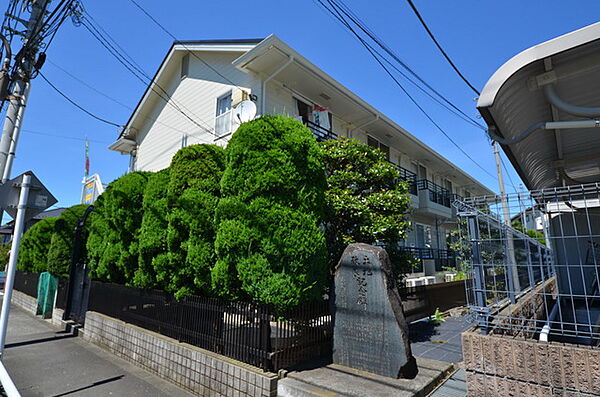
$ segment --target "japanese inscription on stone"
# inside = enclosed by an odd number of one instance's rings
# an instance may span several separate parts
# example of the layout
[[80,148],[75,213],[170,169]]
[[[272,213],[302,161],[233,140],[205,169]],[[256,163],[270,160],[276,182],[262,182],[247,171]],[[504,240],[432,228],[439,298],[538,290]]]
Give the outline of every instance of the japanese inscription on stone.
[[416,363],[411,353],[408,338],[408,328],[404,318],[401,302],[391,272],[391,266],[388,255],[383,248],[362,244],[352,244],[344,252],[335,272],[335,303],[334,348],[333,358],[334,363],[394,378],[402,377],[409,378],[416,376]]

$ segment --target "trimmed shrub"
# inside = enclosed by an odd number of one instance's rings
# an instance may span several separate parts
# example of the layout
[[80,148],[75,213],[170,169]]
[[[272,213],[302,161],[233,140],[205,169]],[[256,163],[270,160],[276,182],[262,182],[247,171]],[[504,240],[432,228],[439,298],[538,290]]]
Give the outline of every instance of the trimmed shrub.
[[144,192],[143,201],[143,215],[139,238],[139,254],[138,263],[139,267],[135,273],[133,284],[138,287],[143,288],[164,288],[164,285],[157,281],[155,267],[160,266],[156,264],[168,259],[167,235],[168,221],[168,212],[167,198],[170,176],[170,169],[166,168],[150,176]]
[[19,256],[17,264],[17,269],[22,271],[39,273],[47,270],[47,263],[48,253],[55,224],[57,218],[46,218],[39,221],[28,229],[24,234],[20,244],[19,252]]
[[285,310],[319,298],[324,291],[327,278],[327,256],[324,236],[319,227],[323,219],[324,195],[326,184],[321,151],[310,131],[297,120],[281,116],[265,116],[256,120],[242,124],[232,137],[227,148],[227,166],[221,182],[222,198],[217,209],[216,220],[218,227],[216,243],[217,262],[212,272],[213,287],[219,295],[234,299],[247,298]]
[[11,248],[11,243],[4,243],[0,244],[0,271],[5,271],[9,261],[9,255]]
[[157,279],[166,290],[173,293],[178,298],[191,294],[211,295],[211,269],[214,265],[215,259],[214,243],[216,231],[214,217],[220,194],[220,181],[225,165],[225,150],[215,145],[202,144],[189,146],[178,151],[172,160],[167,194],[168,222],[167,236],[168,256],[158,258],[154,264]]
[[98,199],[95,204],[95,209],[90,216],[89,233],[86,247],[91,278],[122,284],[130,285],[138,266],[139,248],[138,241],[143,212],[142,206],[145,187],[151,172],[134,172],[123,176],[109,184],[106,190]]
[[322,143],[328,186],[326,194],[327,210],[325,226],[330,265],[334,266],[338,262],[343,251],[347,245],[356,242],[372,244],[383,243],[390,256],[396,276],[400,277],[410,270],[410,264],[399,251],[399,243],[406,238],[406,231],[410,224],[407,218],[410,201],[406,182],[399,182],[399,170],[385,159],[384,153],[375,148],[370,147],[354,139],[343,138],[338,140],[327,141]]
[[[89,205],[81,204],[70,207],[65,210],[56,220],[48,252],[47,267],[47,271],[56,276],[64,278],[68,277],[72,258],[73,245],[75,228],[78,222],[83,216]],[[86,240],[84,235],[83,241]]]

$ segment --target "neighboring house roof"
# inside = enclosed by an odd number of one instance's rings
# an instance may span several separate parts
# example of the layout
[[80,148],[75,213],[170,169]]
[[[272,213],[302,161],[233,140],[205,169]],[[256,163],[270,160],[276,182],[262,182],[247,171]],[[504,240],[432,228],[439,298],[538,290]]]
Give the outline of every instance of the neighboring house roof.
[[[39,221],[43,219],[49,218],[56,217],[60,216],[68,207],[61,207],[53,209],[44,211],[34,216],[34,217],[27,221],[27,224],[30,226]],[[14,226],[14,220],[10,221],[5,224],[0,226],[0,235],[12,235]]]
[[[475,179],[397,124],[326,73],[274,35],[271,35],[264,39],[214,40],[177,41],[173,43],[152,81],[161,85],[169,67],[169,61],[177,51],[223,51],[238,52],[242,55],[232,62],[233,66],[244,72],[259,76],[263,79],[275,76],[286,83],[286,87],[293,91],[297,88],[303,92],[310,91],[314,98],[322,98],[322,102],[326,105],[330,97],[335,95],[337,110],[335,115],[357,128],[368,123],[370,131],[379,131],[380,136],[386,136],[391,140],[401,138],[403,146],[410,152],[422,153],[424,161],[435,161],[442,168],[448,170],[448,174],[458,175],[463,181],[462,185],[470,185],[482,195],[491,195],[495,194]],[[149,85],[126,125],[119,139],[108,148],[122,152],[127,152],[135,148],[136,127],[138,123],[142,126],[144,118],[142,114],[152,97],[158,97]],[[297,79],[298,73],[304,73],[309,79]],[[258,92],[259,97],[263,96],[263,92]],[[264,114],[264,108],[258,110]],[[297,77],[291,77],[295,72]]]
[[[513,165],[529,189],[536,189],[600,181],[600,141],[597,130],[593,128],[572,128],[564,124],[560,127],[552,122],[577,121],[590,118],[592,123],[600,117],[600,32],[600,22],[591,25],[529,48],[510,59],[495,72],[482,90],[477,106],[492,134],[507,139],[514,139],[533,126],[539,125],[532,134],[517,143],[507,143],[502,146]],[[596,114],[585,117],[573,113],[573,108],[596,109]],[[549,90],[557,94],[563,104],[556,102]]]

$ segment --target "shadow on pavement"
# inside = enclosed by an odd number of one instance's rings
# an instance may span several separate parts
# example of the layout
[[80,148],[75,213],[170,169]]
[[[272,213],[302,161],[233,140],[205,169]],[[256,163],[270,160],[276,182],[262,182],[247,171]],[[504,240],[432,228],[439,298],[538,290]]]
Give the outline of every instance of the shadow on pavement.
[[63,393],[54,395],[54,397],[58,397],[65,396],[79,392],[85,390],[101,385],[112,382],[122,379],[125,376],[123,375],[113,377],[109,378],[96,382],[95,382],[90,385],[76,389]]

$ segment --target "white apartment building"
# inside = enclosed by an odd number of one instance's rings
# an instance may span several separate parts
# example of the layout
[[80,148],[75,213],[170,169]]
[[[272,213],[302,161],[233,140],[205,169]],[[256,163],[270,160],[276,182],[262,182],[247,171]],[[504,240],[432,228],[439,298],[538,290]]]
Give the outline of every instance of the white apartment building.
[[405,243],[415,255],[424,259],[425,266],[415,276],[436,273],[447,260],[446,236],[453,227],[455,215],[451,205],[454,196],[489,195],[494,193],[360,98],[274,35],[264,39],[212,40],[174,42],[156,73],[153,85],[148,87],[127,123],[123,133],[109,148],[130,157],[130,171],[157,171],[169,166],[172,156],[183,146],[201,143],[225,145],[240,123],[233,115],[233,110],[241,101],[249,99],[255,102],[259,114],[281,114],[301,119],[314,133],[318,140],[333,139],[342,136],[356,138],[383,151],[391,162],[398,166],[404,179],[411,182],[412,214],[413,228]]

